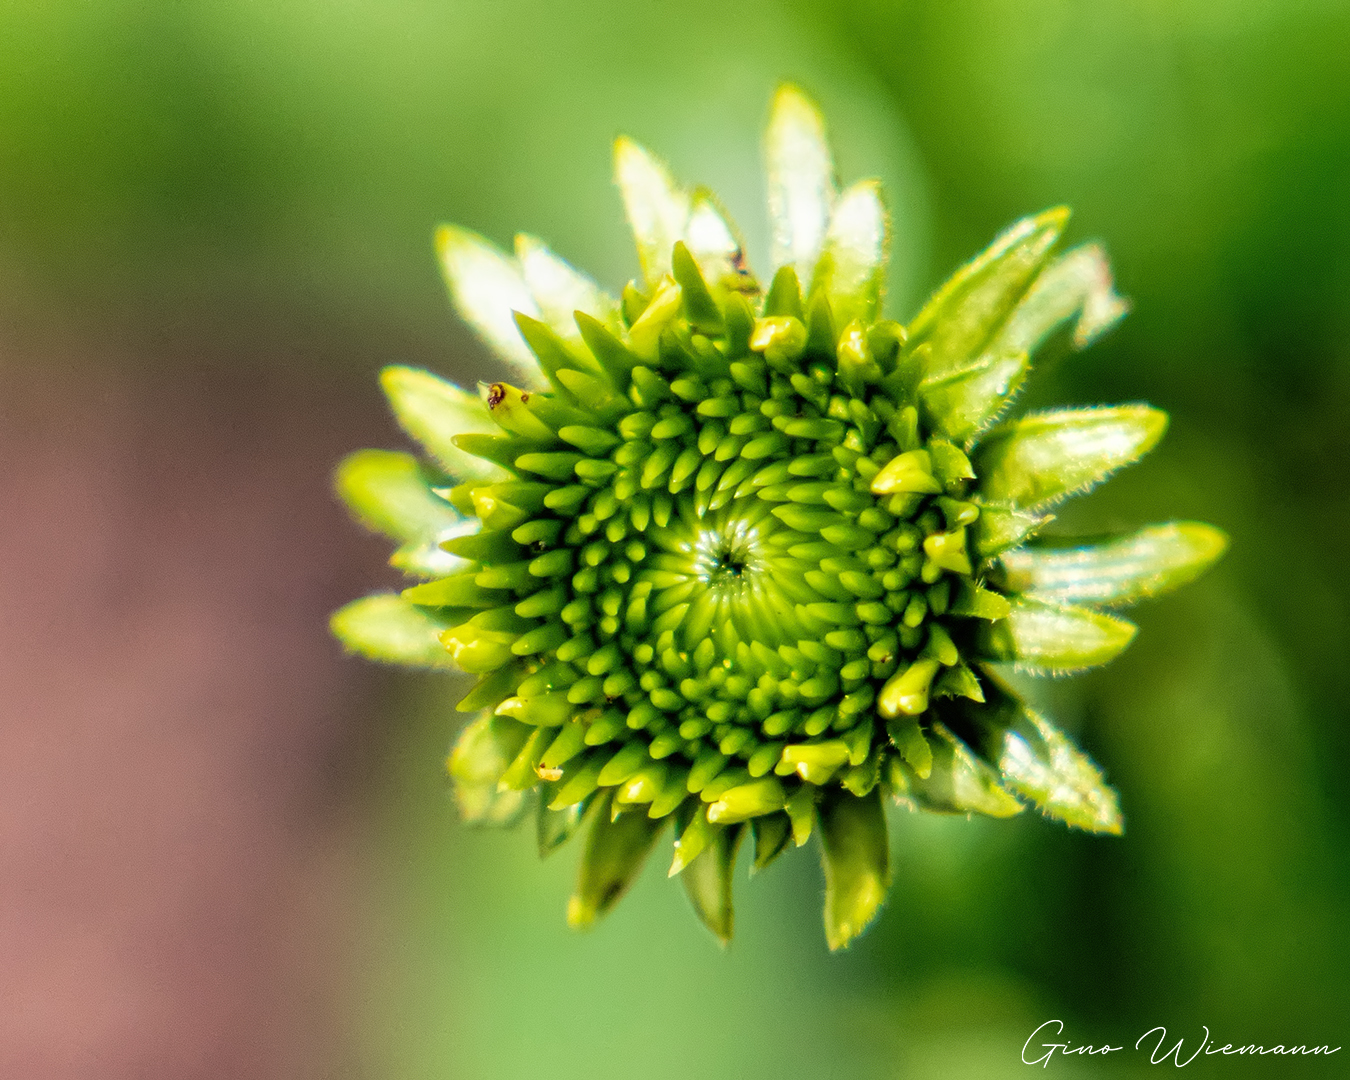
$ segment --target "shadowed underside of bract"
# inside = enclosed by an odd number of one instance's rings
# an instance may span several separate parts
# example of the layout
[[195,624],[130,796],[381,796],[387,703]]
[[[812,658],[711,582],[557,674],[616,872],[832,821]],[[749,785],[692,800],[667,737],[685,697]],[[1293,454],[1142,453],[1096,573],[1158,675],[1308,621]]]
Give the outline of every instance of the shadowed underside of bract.
[[533,806],[542,855],[590,823],[569,922],[584,927],[609,908],[634,878],[668,821],[673,823],[674,863],[698,916],[724,943],[732,936],[732,868],[748,825],[755,871],[817,832],[826,879],[825,930],[832,950],[845,945],[872,920],[889,887],[885,796],[920,810],[1008,817],[1030,805],[1079,829],[1120,833],[1118,800],[1091,761],[999,677],[1001,665],[1043,675],[1080,671],[1112,660],[1136,633],[1114,610],[1192,580],[1224,551],[1225,536],[1207,525],[1175,521],[1088,543],[1037,541],[1056,504],[1142,457],[1164,434],[1166,414],[1142,404],[1056,410],[1003,420],[1040,344],[1062,331],[1081,349],[1124,315],[1100,248],[1057,248],[1069,213],[1061,208],[1019,221],[940,289],[907,327],[881,317],[889,222],[875,180],[838,190],[820,115],[798,89],[778,90],[765,140],[774,271],[765,286],[748,268],[736,230],[710,192],[680,188],[659,161],[627,138],[615,143],[615,169],[643,271],[616,299],[528,235],[517,238],[514,258],[458,227],[440,230],[437,248],[458,312],[520,376],[468,392],[423,370],[387,368],[381,382],[400,423],[428,455],[361,450],[339,466],[337,488],[359,519],[399,544],[391,561],[420,584],[353,602],[333,616],[334,631],[350,649],[378,660],[474,673],[479,681],[457,707],[474,716],[447,760],[463,816],[474,823],[510,824]]

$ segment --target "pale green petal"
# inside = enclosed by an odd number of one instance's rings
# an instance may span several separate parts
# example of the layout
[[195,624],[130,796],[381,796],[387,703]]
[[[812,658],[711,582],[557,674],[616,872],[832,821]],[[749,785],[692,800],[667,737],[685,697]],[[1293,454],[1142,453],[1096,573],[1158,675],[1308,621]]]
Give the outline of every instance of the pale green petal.
[[613,332],[618,333],[622,328],[618,301],[599,287],[595,282],[550,250],[543,242],[532,236],[519,234],[515,241],[517,259],[524,279],[543,319],[569,346],[585,349],[575,318],[575,312],[581,311],[600,322]]
[[827,942],[832,952],[844,948],[868,926],[885,899],[890,883],[888,834],[881,797],[880,786],[861,798],[841,790],[829,791],[817,808],[822,840],[821,849],[826,888],[824,914]]
[[515,260],[479,235],[456,226],[444,225],[436,232],[436,245],[444,276],[456,310],[494,352],[520,372],[532,389],[543,385],[535,362],[518,331],[512,314],[515,310],[537,318],[539,311]]
[[1116,294],[1109,263],[1103,250],[1097,244],[1086,244],[1071,250],[1049,263],[1014,310],[997,337],[997,347],[1009,351],[1034,352],[1038,345],[1061,324],[1077,316],[1072,340],[1075,348],[1084,348],[1119,321],[1129,310],[1129,303]]
[[927,303],[909,327],[911,345],[926,343],[930,350],[927,360],[928,374],[938,376],[970,366],[983,352],[1036,278],[1070,216],[1066,208],[1058,208],[1020,220],[1000,235],[988,249],[953,275]]
[[980,479],[980,494],[989,502],[1005,502],[1033,511],[1051,504],[1068,495],[1085,491],[1115,470],[1138,460],[1160,440],[1167,426],[1166,414],[1147,405],[1048,411],[1035,414],[996,428],[982,440],[975,454],[975,470]]
[[757,285],[746,264],[743,244],[735,227],[712,193],[704,189],[697,189],[693,195],[692,206],[685,232],[685,241],[707,284],[714,289],[729,289],[742,292],[754,292]]
[[499,471],[482,459],[464,452],[453,444],[454,436],[462,434],[499,434],[500,430],[492,420],[485,403],[477,396],[424,370],[392,365],[381,372],[380,382],[399,423],[407,433],[421,444],[445,471],[460,480],[483,479],[499,475]]
[[653,820],[640,810],[627,811],[612,819],[610,811],[610,800],[607,794],[594,813],[574,893],[568,902],[567,919],[572,928],[585,928],[613,907],[639,873],[665,823],[664,819]]
[[815,104],[793,85],[783,85],[775,95],[765,141],[769,213],[772,235],[772,266],[775,271],[783,265],[791,265],[802,283],[812,282],[837,193],[833,160],[826,138],[823,119]]
[[1118,656],[1133,640],[1138,627],[1128,621],[1087,608],[1045,604],[1026,597],[1014,599],[1011,612],[1006,619],[980,627],[980,643],[986,657],[993,660],[1016,662],[1023,669],[1036,673],[1055,674],[1083,670],[1106,663]]
[[333,614],[330,621],[332,631],[348,650],[374,660],[415,667],[454,669],[452,659],[438,638],[450,625],[426,611],[392,594],[378,594],[351,602]]
[[675,242],[683,238],[690,213],[689,195],[676,184],[664,163],[631,139],[621,136],[614,144],[615,180],[620,189],[630,227],[633,233],[644,278],[649,286],[654,285],[670,271],[670,257]]
[[1134,533],[1093,545],[1064,548],[1024,547],[1004,553],[1001,562],[1002,584],[1007,591],[1026,593],[1045,601],[1121,605],[1166,593],[1195,579],[1225,552],[1228,541],[1225,533],[1211,526],[1193,522],[1176,522],[1142,528]]
[[434,493],[431,480],[417,460],[408,453],[371,449],[349,454],[337,467],[334,484],[338,494],[361,523],[391,539],[403,543],[428,539],[460,523],[464,519],[447,501]]
[[889,223],[878,180],[865,180],[853,185],[842,194],[834,208],[812,289],[823,288],[829,298],[836,326],[843,327],[856,318],[867,325],[880,317],[889,235]]

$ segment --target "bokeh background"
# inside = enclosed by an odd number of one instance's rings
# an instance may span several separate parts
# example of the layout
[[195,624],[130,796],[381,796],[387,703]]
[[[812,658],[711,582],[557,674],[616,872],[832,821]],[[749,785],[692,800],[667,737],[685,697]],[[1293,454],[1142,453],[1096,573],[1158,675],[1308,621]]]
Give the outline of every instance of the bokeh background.
[[[779,1076],[996,1080],[1022,1074],[1021,1045],[1038,1023],[1059,1017],[1073,1042],[1128,1046],[1156,1023],[1192,1040],[1350,1045],[1350,482],[1350,5],[1343,0],[628,0],[215,0],[49,0],[0,4],[0,1076],[20,1078],[751,1078]],[[1073,237],[1105,240],[1134,314],[1087,354],[1049,359],[1028,402],[1148,399],[1173,413],[1172,433],[1153,457],[1073,506],[1064,527],[1089,530],[1182,516],[1214,521],[1232,533],[1230,556],[1202,582],[1139,613],[1141,639],[1110,669],[1035,691],[1096,756],[1122,793],[1129,825],[1123,840],[1077,836],[1030,815],[1007,824],[896,815],[893,895],[873,930],[844,956],[827,955],[819,922],[820,871],[806,851],[739,887],[738,939],[724,954],[694,922],[658,860],[607,922],[584,937],[563,927],[575,849],[538,864],[528,833],[474,834],[456,822],[438,771],[457,718],[449,679],[387,673],[344,658],[325,632],[327,611],[390,580],[382,544],[350,526],[328,491],[332,463],[358,445],[403,445],[374,387],[381,363],[414,362],[471,382],[497,369],[450,313],[430,250],[433,225],[451,219],[503,241],[526,229],[616,289],[636,270],[609,175],[609,140],[625,131],[667,156],[681,177],[719,189],[762,265],[766,244],[757,143],[773,87],[796,79],[826,107],[844,179],[881,175],[896,218],[889,311],[908,318],[929,289],[1016,216],[1062,202],[1076,208]],[[1350,1075],[1350,1048],[1332,1059],[1198,1060],[1199,1075]],[[1153,1068],[1132,1052],[1051,1062],[1058,1076],[1139,1076]]]

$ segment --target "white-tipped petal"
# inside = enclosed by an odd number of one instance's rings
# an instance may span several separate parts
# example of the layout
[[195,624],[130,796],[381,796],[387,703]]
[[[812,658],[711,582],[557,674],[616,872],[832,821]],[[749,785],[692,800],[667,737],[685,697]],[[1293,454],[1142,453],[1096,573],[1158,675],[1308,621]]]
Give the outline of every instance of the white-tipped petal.
[[837,325],[846,325],[856,318],[866,325],[880,316],[889,233],[888,216],[882,202],[880,184],[877,180],[866,180],[853,185],[843,193],[834,209],[812,288],[824,287],[828,294]]
[[666,166],[646,149],[627,137],[619,137],[614,144],[615,181],[620,189],[629,223],[633,233],[644,278],[650,286],[670,272],[671,253],[675,242],[683,238],[690,211],[689,195],[676,184]]
[[707,284],[712,288],[723,287],[741,290],[754,287],[754,281],[745,263],[744,250],[737,231],[711,193],[702,188],[694,193],[690,215],[686,228],[685,241]]
[[1051,262],[1042,272],[1011,314],[998,336],[1000,345],[1008,351],[1031,352],[1058,326],[1077,316],[1072,340],[1075,348],[1085,348],[1122,318],[1129,309],[1128,303],[1115,292],[1110,266],[1103,250],[1097,244],[1087,244],[1073,249]]
[[497,355],[528,377],[531,387],[543,386],[543,378],[537,363],[520,335],[512,315],[517,310],[538,319],[540,313],[515,260],[480,236],[466,229],[447,225],[437,230],[436,245],[444,276],[456,309],[462,317]]
[[837,192],[833,162],[826,138],[823,118],[813,102],[794,86],[784,85],[775,96],[765,142],[773,270],[785,265],[793,266],[801,283],[811,283],[824,242]]
[[515,238],[516,256],[525,282],[545,322],[568,344],[585,348],[573,314],[580,310],[601,322],[617,334],[622,328],[618,301],[602,289],[588,276],[557,255],[540,240],[532,236],[521,234]]

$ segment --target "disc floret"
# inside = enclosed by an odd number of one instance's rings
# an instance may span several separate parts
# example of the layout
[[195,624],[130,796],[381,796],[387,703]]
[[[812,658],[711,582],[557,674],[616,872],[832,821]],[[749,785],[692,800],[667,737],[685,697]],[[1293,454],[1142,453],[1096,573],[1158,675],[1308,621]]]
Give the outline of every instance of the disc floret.
[[1030,803],[1078,828],[1119,833],[1118,801],[1090,761],[1001,681],[1000,662],[1039,672],[1075,671],[1110,660],[1131,641],[1134,625],[1105,610],[1190,580],[1222,552],[1223,536],[1206,526],[1174,522],[1087,547],[1036,547],[1053,505],[1143,455],[1163,435],[1165,415],[1146,406],[1054,411],[999,424],[1041,340],[1067,324],[1081,347],[1124,314],[1099,248],[1054,252],[1068,215],[1060,209],[1020,221],[952,279],[906,328],[880,315],[889,224],[874,181],[837,192],[819,114],[797,90],[779,91],[767,139],[776,272],[765,291],[749,271],[734,230],[709,193],[679,189],[659,162],[626,139],[616,145],[616,169],[644,272],[616,301],[533,239],[519,238],[515,260],[463,230],[443,229],[439,245],[454,298],[471,325],[526,377],[526,385],[486,384],[475,397],[424,372],[389,368],[382,379],[397,416],[435,461],[367,450],[343,463],[338,487],[360,516],[401,543],[394,563],[425,581],[396,596],[367,597],[335,615],[335,631],[356,651],[406,663],[457,667],[480,677],[458,708],[477,713],[448,760],[462,809],[470,821],[512,821],[533,798],[543,854],[592,821],[570,922],[586,925],[620,896],[668,820],[674,820],[674,863],[701,918],[724,941],[732,934],[730,870],[748,822],[758,870],[819,827],[827,882],[826,929],[831,948],[843,946],[870,921],[886,892],[888,869],[883,793],[919,809],[1011,816]]

